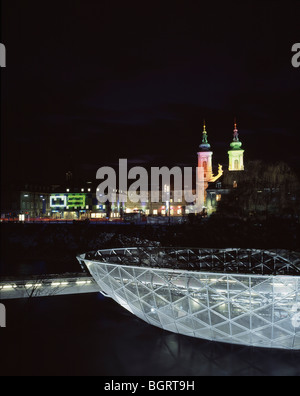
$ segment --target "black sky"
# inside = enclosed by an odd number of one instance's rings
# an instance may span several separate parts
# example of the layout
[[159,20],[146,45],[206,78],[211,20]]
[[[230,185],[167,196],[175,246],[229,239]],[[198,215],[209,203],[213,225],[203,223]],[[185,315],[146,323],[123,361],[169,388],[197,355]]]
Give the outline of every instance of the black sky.
[[2,180],[47,181],[62,182],[67,169],[72,168],[76,176],[94,180],[98,167],[116,164],[119,158],[128,158],[133,165],[196,165],[196,153],[201,140],[202,122],[205,117],[210,141],[214,152],[214,164],[227,163],[227,152],[232,135],[233,120],[236,115],[247,162],[253,159],[273,161],[284,160],[294,167],[299,167],[300,83],[300,69],[291,67],[292,45],[300,41],[300,5],[298,1],[188,2],[141,2],[75,0],[45,1],[3,0],[2,4],[1,27],[1,41],[7,48],[7,67],[1,70],[1,156]]

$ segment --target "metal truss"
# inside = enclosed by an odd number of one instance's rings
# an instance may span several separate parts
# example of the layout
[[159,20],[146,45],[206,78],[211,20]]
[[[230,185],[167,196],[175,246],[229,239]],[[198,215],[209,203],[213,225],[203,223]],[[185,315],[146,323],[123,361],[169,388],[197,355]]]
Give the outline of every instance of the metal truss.
[[228,248],[224,249],[194,248],[172,248],[150,247],[137,247],[135,248],[129,248],[100,250],[95,252],[87,253],[86,258],[102,262],[106,262],[123,265],[135,265],[144,267],[177,269],[197,271],[206,271],[215,272],[269,275],[300,275],[300,254],[298,253],[285,250],[270,250],[250,249]]
[[130,312],[148,323],[172,332],[214,341],[263,347],[300,350],[300,290],[299,259],[297,254],[282,251],[239,249],[200,249],[124,248],[105,250],[84,254],[77,257],[82,266],[86,266],[104,295],[112,298]]

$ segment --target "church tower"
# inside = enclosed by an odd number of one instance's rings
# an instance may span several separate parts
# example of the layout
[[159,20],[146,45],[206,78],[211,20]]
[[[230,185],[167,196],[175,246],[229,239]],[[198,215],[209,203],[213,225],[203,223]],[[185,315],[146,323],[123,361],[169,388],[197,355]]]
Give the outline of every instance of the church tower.
[[212,168],[212,158],[213,152],[211,151],[211,147],[209,143],[208,144],[208,140],[205,122],[204,123],[202,138],[202,142],[199,147],[200,149],[198,153],[198,166],[199,168],[203,167],[204,171],[204,181],[208,183],[211,179],[213,175]]
[[244,151],[245,150],[241,149],[242,144],[239,139],[239,136],[236,123],[235,121],[234,128],[233,142],[230,144],[231,150],[228,151],[229,159],[229,171],[243,171],[244,169]]

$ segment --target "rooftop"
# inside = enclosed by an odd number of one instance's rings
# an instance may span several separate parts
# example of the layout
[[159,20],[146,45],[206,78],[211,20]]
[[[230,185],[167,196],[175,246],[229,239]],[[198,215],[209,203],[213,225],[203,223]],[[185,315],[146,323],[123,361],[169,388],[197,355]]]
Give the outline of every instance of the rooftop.
[[150,247],[135,247],[133,248],[109,249],[86,253],[85,259],[111,264],[117,264],[127,266],[152,267],[177,270],[198,271],[203,271],[216,273],[233,274],[231,273],[240,274],[275,275],[285,275],[300,276],[300,253],[284,250],[239,249],[239,248],[214,249],[210,248],[172,248]]

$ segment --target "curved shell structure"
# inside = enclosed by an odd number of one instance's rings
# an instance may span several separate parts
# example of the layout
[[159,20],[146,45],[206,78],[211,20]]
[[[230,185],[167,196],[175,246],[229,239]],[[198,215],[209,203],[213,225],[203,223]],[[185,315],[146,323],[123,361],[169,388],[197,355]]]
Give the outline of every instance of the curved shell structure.
[[79,262],[87,267],[103,294],[110,297],[130,312],[148,323],[169,331],[203,339],[252,346],[300,350],[300,273],[298,256],[283,251],[277,252],[246,249],[191,249],[129,248],[102,250],[77,256]]

